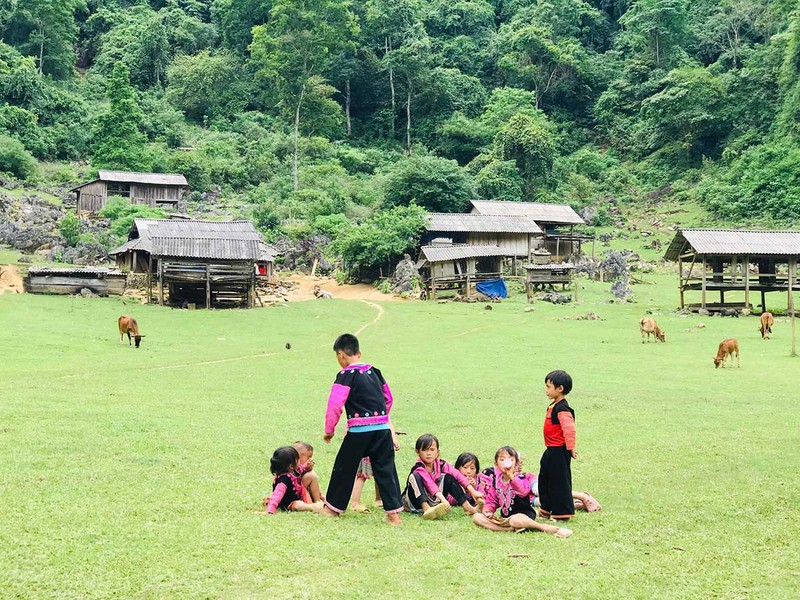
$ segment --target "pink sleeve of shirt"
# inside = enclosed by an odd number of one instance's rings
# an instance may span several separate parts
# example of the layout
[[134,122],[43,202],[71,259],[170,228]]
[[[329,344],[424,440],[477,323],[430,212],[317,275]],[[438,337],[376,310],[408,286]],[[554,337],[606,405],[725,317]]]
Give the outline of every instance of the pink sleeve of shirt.
[[576,429],[573,415],[567,411],[563,411],[557,415],[559,420],[564,437],[567,449],[572,451],[575,447],[576,441]]
[[390,389],[388,383],[384,383],[382,387],[383,394],[385,398],[386,404],[386,413],[389,414],[393,405],[393,397]]
[[486,484],[484,491],[484,500],[485,504],[483,510],[484,513],[494,513],[499,506],[496,491],[493,485]]
[[277,510],[278,506],[283,498],[287,490],[287,486],[283,483],[279,483],[275,488],[269,500],[266,510],[266,512],[270,514],[274,514]]
[[430,473],[423,467],[419,467],[413,472],[420,474],[423,480],[425,487],[429,494],[433,497],[440,491],[431,473]]
[[455,478],[461,487],[465,489],[470,485],[469,480],[459,471],[451,465],[449,463],[445,463],[443,471],[448,474]]
[[340,384],[334,383],[329,396],[327,406],[325,422],[325,433],[330,435],[334,433],[350,391],[350,387]]
[[531,481],[527,478],[515,477],[510,480],[510,486],[516,494],[522,496],[526,496],[530,494],[531,488]]

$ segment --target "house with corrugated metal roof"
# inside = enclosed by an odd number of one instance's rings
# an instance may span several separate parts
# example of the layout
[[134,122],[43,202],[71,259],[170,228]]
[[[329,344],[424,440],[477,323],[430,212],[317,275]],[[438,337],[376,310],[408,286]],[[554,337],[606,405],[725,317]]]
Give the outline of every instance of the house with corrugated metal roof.
[[575,232],[575,226],[586,225],[585,221],[568,205],[528,202],[485,200],[472,200],[470,214],[524,218],[532,219],[539,227],[542,232],[540,247],[550,252],[553,262],[561,262],[571,255],[580,255],[582,242],[592,241],[594,237]]
[[276,251],[262,241],[261,236],[250,221],[233,221],[225,222],[189,220],[134,219],[127,242],[109,253],[115,257],[118,267],[126,271],[147,274],[148,301],[153,297],[153,283],[157,284],[159,304],[192,304],[213,307],[228,305],[252,306],[255,298],[255,277],[259,263],[270,263],[264,274],[270,275]]
[[501,278],[503,269],[502,264],[507,252],[496,245],[453,244],[446,240],[433,240],[431,245],[421,246],[417,268],[421,271],[423,285],[428,298],[435,299],[437,291],[457,289],[463,291],[464,295],[469,296],[472,285],[484,281]]
[[80,185],[70,190],[77,194],[77,211],[98,212],[104,205],[110,196],[119,196],[130,200],[131,204],[137,204],[174,210],[189,192],[189,186],[185,176],[178,174],[144,173],[104,170],[100,170],[97,179]]
[[[678,262],[680,300],[681,308],[687,307],[694,310],[702,309],[716,311],[728,308],[751,308],[751,293],[760,291],[762,312],[767,310],[766,297],[767,292],[781,292],[787,294],[789,309],[793,312],[793,298],[790,290],[798,290],[797,273],[797,263],[800,256],[800,231],[713,230],[709,229],[684,229],[677,232],[665,254],[665,260]],[[685,305],[685,293],[698,291],[701,295],[699,303]],[[709,297],[714,292],[719,293],[719,302],[712,302]]]
[[543,237],[543,232],[534,220],[526,217],[508,216],[495,216],[459,213],[429,213],[427,217],[426,232],[423,236],[421,245],[427,245],[434,239],[448,239],[454,244],[466,244],[476,246],[497,246],[504,252],[503,256],[514,258],[527,257],[537,244],[536,240]]

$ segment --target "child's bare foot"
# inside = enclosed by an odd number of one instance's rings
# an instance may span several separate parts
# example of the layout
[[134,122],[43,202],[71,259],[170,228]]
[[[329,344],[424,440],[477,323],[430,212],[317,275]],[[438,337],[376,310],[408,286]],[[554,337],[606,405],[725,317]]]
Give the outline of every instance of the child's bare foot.
[[352,505],[350,510],[354,512],[361,513],[369,513],[370,509],[360,503],[357,503]]
[[465,514],[470,516],[475,514],[479,511],[476,508],[470,505],[468,505],[464,507],[463,506]]
[[320,514],[322,514],[328,517],[339,517],[339,514],[331,509],[326,505],[324,505],[322,510]]
[[311,503],[312,511],[318,514],[323,512],[324,508],[324,503],[321,501]]
[[401,526],[402,522],[399,514],[397,513],[386,514],[386,520],[388,524],[395,526]]
[[557,537],[562,538],[566,538],[572,535],[573,531],[569,529],[565,528],[558,528],[558,530],[553,534]]
[[442,502],[435,505],[424,511],[423,516],[424,520],[433,520],[437,519],[441,517],[449,511],[450,507],[446,502]]

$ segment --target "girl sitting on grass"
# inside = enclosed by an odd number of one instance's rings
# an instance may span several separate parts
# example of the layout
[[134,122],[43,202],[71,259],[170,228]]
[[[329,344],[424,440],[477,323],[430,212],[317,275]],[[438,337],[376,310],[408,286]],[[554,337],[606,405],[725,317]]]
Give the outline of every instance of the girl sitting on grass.
[[270,461],[270,469],[273,475],[273,492],[269,499],[265,510],[258,514],[274,514],[277,510],[292,511],[308,511],[321,512],[324,504],[320,501],[311,503],[303,501],[303,477],[309,474],[301,475],[297,472],[300,461],[300,457],[297,449],[291,446],[284,446],[275,450]]
[[[478,458],[475,454],[468,452],[459,454],[453,466],[463,475],[476,491],[485,494],[485,477],[480,471],[480,463]],[[484,504],[484,498],[478,498],[477,502],[474,498],[469,497],[468,501],[472,506],[476,506],[479,512]],[[456,501],[452,496],[448,495],[447,500],[452,506]]]
[[419,459],[412,468],[407,480],[407,485],[403,495],[405,508],[411,512],[421,512],[426,520],[437,519],[449,511],[452,504],[446,499],[447,494],[453,498],[453,504],[461,505],[467,515],[476,514],[476,508],[468,501],[467,492],[476,501],[483,498],[483,494],[475,489],[465,476],[445,461],[439,458],[439,440],[433,434],[424,434],[416,441],[415,449]]
[[[528,530],[538,530],[564,538],[569,537],[573,532],[568,529],[536,522],[536,513],[532,504],[531,486],[534,475],[517,472],[519,456],[515,449],[509,446],[499,448],[495,455],[495,466],[487,469],[483,473],[488,478],[485,497],[485,505],[481,512],[473,515],[473,522],[477,525],[495,531],[511,531],[522,532]],[[500,509],[500,517],[496,517],[495,512]]]

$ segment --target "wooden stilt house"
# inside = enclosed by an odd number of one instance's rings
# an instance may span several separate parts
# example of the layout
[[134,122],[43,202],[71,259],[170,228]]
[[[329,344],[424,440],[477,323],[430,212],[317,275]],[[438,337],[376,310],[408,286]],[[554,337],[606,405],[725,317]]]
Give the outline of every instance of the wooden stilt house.
[[539,246],[550,252],[551,262],[562,263],[570,256],[581,254],[581,243],[593,240],[593,237],[575,232],[575,226],[585,225],[584,221],[570,206],[544,203],[484,200],[472,200],[470,214],[480,215],[512,217],[532,219],[542,231]]
[[502,261],[507,251],[495,245],[439,244],[423,246],[420,251],[420,257],[416,267],[421,271],[424,288],[429,299],[435,299],[438,290],[458,290],[465,296],[470,296],[473,284],[502,277]]
[[148,301],[152,296],[152,287],[156,285],[159,304],[177,304],[190,303],[207,307],[232,306],[254,306],[256,262],[269,263],[273,257],[266,251],[260,235],[250,221],[214,222],[210,221],[135,219],[126,243],[110,252],[120,269],[148,274]]

